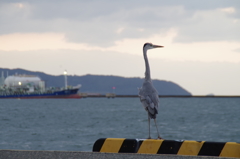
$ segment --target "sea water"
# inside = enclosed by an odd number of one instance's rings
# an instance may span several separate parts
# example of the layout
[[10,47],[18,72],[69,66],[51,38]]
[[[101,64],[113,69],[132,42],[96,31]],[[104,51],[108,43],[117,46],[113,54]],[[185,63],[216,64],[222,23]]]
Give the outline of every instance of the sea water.
[[[102,98],[87,98],[83,99],[0,99],[0,149],[35,150],[53,150],[76,151],[92,151],[92,147],[95,141],[100,138],[148,138],[148,120],[146,111],[143,108],[138,98],[116,98],[112,99]],[[240,98],[160,98],[159,113],[157,116],[157,123],[161,137],[167,140],[190,140],[205,141],[228,142],[240,142]],[[151,138],[157,138],[157,133],[153,119],[151,122]]]

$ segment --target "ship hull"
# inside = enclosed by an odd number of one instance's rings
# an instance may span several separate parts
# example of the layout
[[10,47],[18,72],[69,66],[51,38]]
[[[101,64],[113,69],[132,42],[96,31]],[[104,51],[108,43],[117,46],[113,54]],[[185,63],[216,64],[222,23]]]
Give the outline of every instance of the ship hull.
[[56,92],[49,93],[45,92],[47,93],[37,93],[21,94],[12,94],[0,95],[0,99],[15,99],[13,98],[20,99],[34,99],[51,98],[65,98],[78,99],[82,97],[78,94],[77,95],[78,89],[67,89],[69,90],[54,91]]

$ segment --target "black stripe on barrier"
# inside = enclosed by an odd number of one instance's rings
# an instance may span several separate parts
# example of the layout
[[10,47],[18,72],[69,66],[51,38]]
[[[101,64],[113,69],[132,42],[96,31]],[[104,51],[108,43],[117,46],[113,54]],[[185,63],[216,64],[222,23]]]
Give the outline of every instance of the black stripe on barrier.
[[94,143],[93,150],[91,151],[96,152],[100,152],[101,149],[106,139],[107,138],[101,138],[99,139]]
[[136,153],[139,147],[139,144],[137,140],[135,139],[125,139],[122,144],[121,149],[120,147],[119,153]]
[[161,145],[157,153],[158,154],[177,154],[183,142],[183,141],[166,140],[164,140]]
[[222,142],[204,142],[204,143],[198,154],[198,156],[219,156],[225,144],[225,141],[224,143]]

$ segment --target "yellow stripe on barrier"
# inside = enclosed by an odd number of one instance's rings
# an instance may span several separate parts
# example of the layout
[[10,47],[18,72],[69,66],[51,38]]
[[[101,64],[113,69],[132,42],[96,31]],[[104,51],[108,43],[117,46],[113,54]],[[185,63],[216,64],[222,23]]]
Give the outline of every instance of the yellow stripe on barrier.
[[188,155],[197,156],[204,142],[204,141],[199,142],[197,141],[184,141],[181,146],[177,154],[180,155]]
[[148,139],[144,141],[143,142],[140,147],[137,153],[144,153],[153,154],[157,154],[158,151],[161,145],[163,140],[159,140],[155,139],[156,140],[152,139]]
[[102,152],[117,153],[118,153],[118,152],[120,149],[125,138],[107,138],[102,146],[101,150],[99,151]]
[[236,157],[240,158],[240,143],[232,142],[227,142],[224,147],[220,155],[220,157]]

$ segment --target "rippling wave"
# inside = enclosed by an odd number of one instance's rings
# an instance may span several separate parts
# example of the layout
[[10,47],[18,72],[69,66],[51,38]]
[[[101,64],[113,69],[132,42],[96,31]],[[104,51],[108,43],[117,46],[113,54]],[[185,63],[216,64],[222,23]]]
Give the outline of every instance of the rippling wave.
[[[140,103],[139,98],[117,98],[113,99],[99,98],[87,98],[85,99],[32,99],[28,100],[6,99],[0,100],[0,132],[1,136],[0,145],[0,149],[37,150],[54,150],[77,151],[91,151],[95,141],[100,138],[148,138],[147,114]],[[161,137],[170,140],[191,140],[206,141],[229,142],[240,142],[240,127],[239,123],[240,119],[240,98],[161,98],[157,120]],[[151,125],[151,134],[152,138],[157,138],[157,133],[152,120]]]

